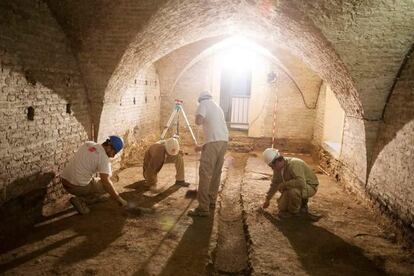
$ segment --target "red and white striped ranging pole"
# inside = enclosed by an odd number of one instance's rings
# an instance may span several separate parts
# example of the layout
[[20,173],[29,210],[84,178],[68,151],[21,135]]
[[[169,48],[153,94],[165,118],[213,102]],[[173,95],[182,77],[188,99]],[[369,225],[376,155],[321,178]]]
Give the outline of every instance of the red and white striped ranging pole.
[[[272,138],[272,148],[275,148],[276,144],[275,146],[276,129],[276,115],[277,101],[278,97],[277,93],[278,87],[276,82],[275,91],[276,96],[275,99],[273,109],[273,121]],[[277,77],[276,75],[276,79],[277,81]]]

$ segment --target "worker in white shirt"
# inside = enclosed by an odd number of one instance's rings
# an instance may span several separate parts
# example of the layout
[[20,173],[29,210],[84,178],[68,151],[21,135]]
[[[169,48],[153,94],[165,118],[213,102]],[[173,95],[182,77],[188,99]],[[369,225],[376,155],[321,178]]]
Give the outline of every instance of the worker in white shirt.
[[208,92],[201,92],[198,99],[199,104],[197,108],[195,124],[204,126],[203,127],[205,142],[202,146],[197,146],[196,150],[201,152],[199,172],[199,183],[197,195],[198,207],[189,211],[187,215],[194,216],[198,216],[202,217],[209,216],[210,212],[210,207],[214,207],[217,197],[225,155],[228,143],[228,131],[224,116],[223,110],[212,100],[212,95]]
[[[71,203],[80,214],[88,214],[90,211],[87,204],[95,201],[100,198],[103,194],[108,193],[120,206],[125,207],[129,204],[122,198],[115,189],[110,178],[112,172],[110,158],[112,158],[123,149],[124,143],[121,137],[113,135],[108,138],[102,145],[92,141],[85,142],[78,150],[63,170],[61,177],[62,183],[67,192],[75,196],[70,199]],[[97,173],[99,174],[99,178],[93,177]]]

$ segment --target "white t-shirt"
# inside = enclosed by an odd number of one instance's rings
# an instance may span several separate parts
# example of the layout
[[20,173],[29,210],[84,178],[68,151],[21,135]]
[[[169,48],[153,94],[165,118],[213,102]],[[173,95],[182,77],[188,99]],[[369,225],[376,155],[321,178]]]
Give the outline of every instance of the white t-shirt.
[[219,141],[228,141],[228,131],[223,111],[214,101],[210,100],[204,100],[199,103],[197,108],[196,115],[201,115],[204,119],[203,128],[205,139],[205,143]]
[[88,141],[81,146],[67,165],[60,176],[69,182],[74,185],[83,186],[88,185],[92,178],[95,173],[102,173],[111,175],[112,174],[110,161],[102,145],[92,141]]

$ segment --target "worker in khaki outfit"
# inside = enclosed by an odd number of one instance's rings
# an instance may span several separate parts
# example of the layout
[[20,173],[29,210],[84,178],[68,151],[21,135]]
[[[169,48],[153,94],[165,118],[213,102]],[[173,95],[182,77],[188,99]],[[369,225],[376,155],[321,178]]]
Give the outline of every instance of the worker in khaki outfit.
[[[100,199],[103,194],[108,193],[121,207],[128,207],[128,202],[121,197],[114,188],[110,177],[112,173],[111,166],[109,158],[113,158],[116,154],[122,150],[124,144],[122,138],[118,136],[110,136],[104,143],[100,144],[90,141],[86,142],[80,147],[61,174],[61,179],[63,186],[67,192],[75,196],[70,199],[71,203],[80,214],[86,214],[90,212],[87,204],[95,202]],[[99,178],[94,177],[95,173],[99,173]]]
[[173,137],[166,140],[163,140],[151,145],[145,153],[144,158],[143,171],[143,175],[146,181],[145,185],[155,192],[157,183],[157,175],[162,168],[165,163],[174,163],[176,170],[176,180],[175,184],[187,187],[189,186],[189,183],[185,182],[184,165],[183,154],[180,150],[178,139]]
[[198,207],[189,211],[187,215],[194,216],[209,216],[209,208],[215,206],[218,191],[220,183],[222,168],[224,161],[224,157],[227,149],[228,139],[228,131],[224,116],[223,110],[212,100],[212,95],[208,92],[202,92],[198,99],[199,104],[197,108],[195,124],[204,126],[203,127],[205,142],[202,146],[197,146],[196,151],[201,150],[200,166],[199,171],[199,183],[197,197],[198,203]]
[[298,215],[301,212],[307,212],[308,208],[307,204],[310,197],[314,196],[317,191],[319,183],[314,171],[302,160],[297,158],[288,158],[281,155],[277,149],[269,148],[263,152],[264,161],[272,168],[273,172],[272,182],[266,196],[263,206],[264,210],[268,207],[272,198],[277,191],[281,192],[281,196],[278,200],[279,216],[284,217],[289,217]]

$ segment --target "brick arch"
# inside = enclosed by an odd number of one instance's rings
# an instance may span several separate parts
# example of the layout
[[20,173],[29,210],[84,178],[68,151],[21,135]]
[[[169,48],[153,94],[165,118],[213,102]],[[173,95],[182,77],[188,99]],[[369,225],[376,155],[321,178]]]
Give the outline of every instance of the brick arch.
[[285,4],[275,7],[270,6],[263,9],[254,4],[235,1],[230,1],[228,6],[210,6],[203,3],[184,3],[178,0],[168,2],[157,11],[148,23],[130,44],[119,64],[110,79],[105,92],[105,102],[117,101],[125,87],[137,73],[137,68],[145,68],[166,54],[185,45],[207,37],[223,35],[240,34],[266,40],[287,48],[306,63],[326,81],[331,85],[346,113],[351,116],[360,118],[364,115],[359,98],[352,80],[343,64],[333,48],[311,21],[304,20],[305,16],[298,10]]
[[[265,41],[289,50],[292,54],[298,57],[330,85],[346,114],[343,148],[345,153],[342,158],[358,180],[363,183],[366,181],[368,161],[373,137],[367,137],[365,133],[374,134],[370,122],[366,120],[360,97],[350,73],[334,47],[317,26],[308,17],[306,11],[299,10],[295,4],[290,1],[279,1],[275,4],[269,4],[264,7],[259,4],[267,1],[250,2],[231,0],[227,0],[226,4],[218,6],[216,2],[206,3],[202,1],[188,1],[172,0],[159,7],[148,22],[139,32],[128,46],[124,54],[109,80],[103,95],[105,104],[102,109],[99,126],[110,125],[111,110],[110,105],[117,102],[137,74],[143,72],[159,59],[169,53],[186,45],[203,39],[227,35],[240,35],[253,38],[258,41]],[[105,135],[104,131],[99,130],[99,136]]]
[[[156,11],[146,25],[139,32],[128,46],[116,69],[112,73],[104,92],[104,105],[102,111],[99,126],[111,125],[109,119],[112,111],[111,104],[116,103],[137,74],[143,72],[159,59],[169,53],[186,45],[206,38],[238,34],[285,48],[298,57],[330,85],[346,114],[343,148],[345,153],[342,158],[360,182],[366,183],[368,161],[374,132],[371,122],[366,121],[361,99],[350,73],[334,47],[317,26],[308,18],[306,12],[300,10],[290,1],[282,1],[262,7],[260,3],[269,1],[249,2],[228,0],[225,4],[218,6],[215,2],[207,3],[203,1],[187,1],[173,0],[167,2]],[[105,135],[104,131],[99,130],[98,136]],[[367,138],[366,133],[372,135]]]

